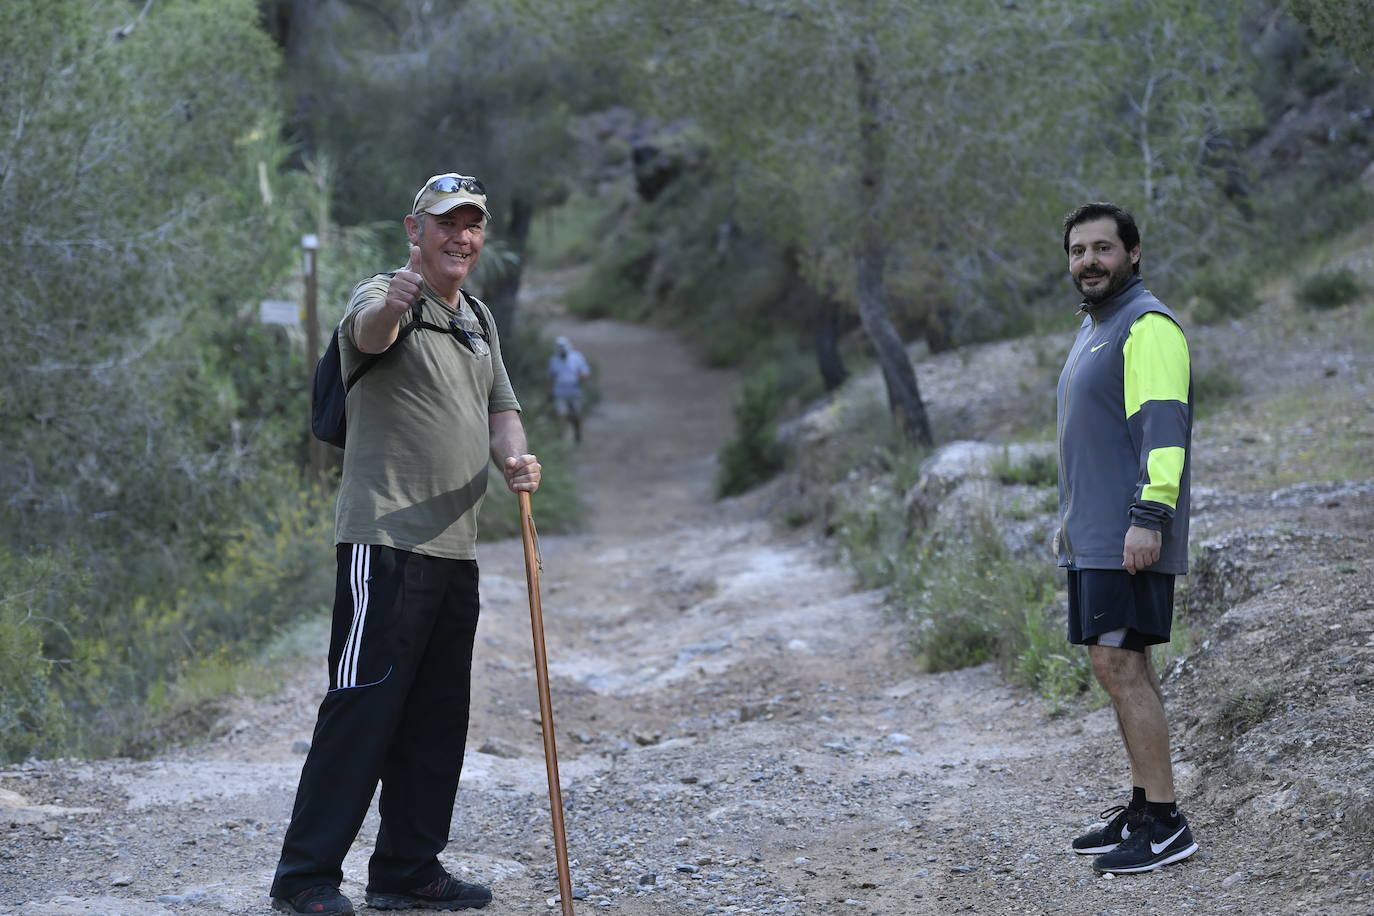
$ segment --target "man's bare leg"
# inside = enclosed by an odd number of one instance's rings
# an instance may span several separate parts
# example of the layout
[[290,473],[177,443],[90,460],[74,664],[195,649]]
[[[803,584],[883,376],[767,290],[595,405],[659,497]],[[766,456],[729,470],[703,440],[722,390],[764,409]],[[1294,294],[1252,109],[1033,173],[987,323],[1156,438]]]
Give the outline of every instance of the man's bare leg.
[[1145,789],[1147,800],[1158,803],[1172,803],[1175,799],[1168,730],[1162,699],[1162,691],[1149,654],[1105,646],[1089,646],[1089,653],[1095,674],[1111,699],[1119,728],[1131,767],[1133,783]]

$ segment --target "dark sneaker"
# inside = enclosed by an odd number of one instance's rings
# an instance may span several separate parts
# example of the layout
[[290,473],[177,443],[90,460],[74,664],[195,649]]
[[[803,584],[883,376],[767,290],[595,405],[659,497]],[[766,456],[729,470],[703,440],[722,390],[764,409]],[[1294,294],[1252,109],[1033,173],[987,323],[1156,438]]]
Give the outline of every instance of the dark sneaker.
[[418,909],[451,910],[485,907],[492,899],[491,891],[484,886],[463,882],[447,874],[420,888],[404,893],[381,892],[368,889],[365,899],[370,906],[377,909]]
[[295,914],[313,914],[313,916],[353,916],[355,911],[350,900],[335,887],[327,885],[311,887],[291,897],[273,898],[272,904],[274,909],[283,912]]
[[1185,818],[1180,814],[1171,822],[1159,820],[1141,811],[1130,820],[1130,833],[1115,850],[1100,856],[1093,863],[1093,868],[1100,873],[1126,874],[1150,871],[1188,857],[1198,849]]
[[1115,850],[1122,841],[1130,836],[1132,829],[1129,824],[1132,812],[1127,807],[1118,805],[1100,812],[1099,817],[1107,822],[1105,826],[1076,838],[1072,843],[1073,852],[1086,855],[1097,855]]

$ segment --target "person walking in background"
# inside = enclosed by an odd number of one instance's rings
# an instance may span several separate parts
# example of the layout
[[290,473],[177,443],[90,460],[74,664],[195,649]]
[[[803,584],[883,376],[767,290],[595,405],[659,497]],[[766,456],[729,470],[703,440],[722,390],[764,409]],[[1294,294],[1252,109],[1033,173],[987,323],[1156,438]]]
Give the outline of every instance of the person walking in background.
[[582,399],[582,382],[590,377],[590,368],[584,356],[573,348],[567,336],[558,336],[555,342],[555,350],[548,363],[549,393],[560,421],[569,423],[575,442],[581,443]]
[[[468,727],[472,651],[479,610],[476,520],[486,487],[488,461],[496,461],[510,490],[536,491],[542,467],[528,451],[516,397],[503,364],[496,326],[485,306],[461,288],[481,253],[489,214],[481,182],[452,172],[432,177],[418,190],[403,225],[412,247],[406,268],[363,281],[355,290],[338,332],[344,378],[369,355],[397,348],[353,385],[346,400],[347,439],[336,515],[337,577],[329,660],[329,677],[271,889],[274,909],[297,914],[353,914],[353,905],[340,891],[342,865],[380,782],[380,826],[369,865],[366,900],[374,909],[460,909],[487,905],[489,889],[453,878],[437,859],[447,843]],[[417,306],[425,326],[401,335]]]
[[1063,241],[1071,277],[1081,296],[1083,321],[1057,384],[1060,525],[1054,547],[1059,566],[1067,567],[1069,641],[1087,646],[1095,675],[1109,695],[1130,766],[1133,790],[1129,803],[1101,813],[1107,825],[1072,841],[1074,852],[1096,855],[1093,866],[1100,873],[1142,873],[1185,858],[1198,850],[1188,823],[1176,806],[1168,730],[1161,687],[1149,647],[1170,640],[1175,576],[1187,573],[1191,426],[1193,403],[1188,344],[1175,316],[1142,285],[1140,236],[1132,215],[1111,203],[1089,203],[1071,212],[1063,222]]

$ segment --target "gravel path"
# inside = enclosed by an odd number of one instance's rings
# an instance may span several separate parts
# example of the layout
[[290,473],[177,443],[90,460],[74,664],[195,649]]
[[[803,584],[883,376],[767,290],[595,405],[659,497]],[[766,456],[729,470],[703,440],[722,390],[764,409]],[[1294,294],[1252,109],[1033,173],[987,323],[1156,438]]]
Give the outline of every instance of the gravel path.
[[[604,400],[587,425],[578,465],[593,512],[585,534],[543,538],[543,594],[577,910],[626,914],[815,914],[1296,912],[1319,899],[1317,912],[1346,912],[1299,880],[1304,864],[1252,876],[1246,854],[1267,842],[1203,811],[1191,812],[1203,850],[1187,863],[1133,879],[1098,878],[1066,845],[1101,809],[1118,802],[1125,773],[1109,711],[1078,712],[1058,718],[986,667],[935,676],[917,672],[876,594],[858,592],[822,544],[769,527],[757,498],[717,503],[710,498],[714,451],[729,429],[733,375],[699,368],[672,335],[652,329],[600,322],[559,325],[596,365]],[[267,890],[323,682],[324,628],[313,652],[283,693],[266,701],[238,700],[226,734],[206,746],[172,751],[152,760],[40,761],[0,770],[0,914],[93,914],[268,913]],[[482,545],[484,615],[477,639],[473,729],[445,864],[494,888],[492,913],[551,912],[556,888],[520,545],[509,541]],[[345,891],[359,904],[376,823],[374,811],[345,864]],[[1178,775],[1183,798],[1193,777],[1186,763]]]

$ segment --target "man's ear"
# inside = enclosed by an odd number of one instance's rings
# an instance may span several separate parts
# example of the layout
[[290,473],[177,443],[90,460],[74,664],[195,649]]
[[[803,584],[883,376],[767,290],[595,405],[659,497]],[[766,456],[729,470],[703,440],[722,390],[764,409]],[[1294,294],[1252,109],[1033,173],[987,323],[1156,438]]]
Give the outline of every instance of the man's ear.
[[1141,247],[1138,243],[1135,247],[1130,250],[1129,255],[1132,265],[1138,265],[1141,258]]
[[404,225],[408,239],[413,244],[417,243],[422,232],[422,223],[413,215],[407,215],[404,219]]

